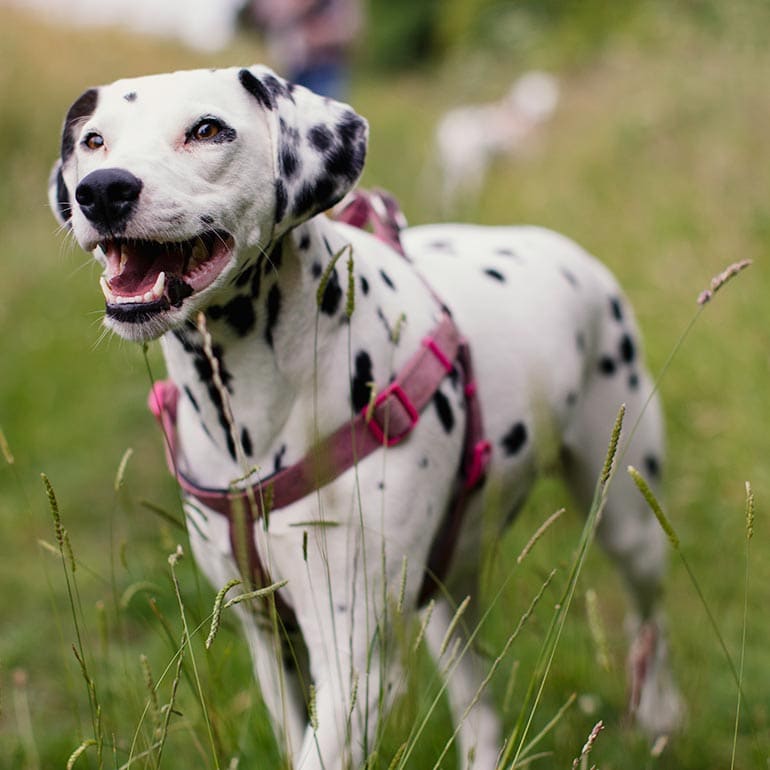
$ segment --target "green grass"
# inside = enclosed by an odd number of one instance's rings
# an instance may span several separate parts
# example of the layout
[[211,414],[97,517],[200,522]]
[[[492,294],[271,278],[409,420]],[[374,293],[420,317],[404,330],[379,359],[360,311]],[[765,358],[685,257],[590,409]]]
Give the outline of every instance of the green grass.
[[[464,49],[440,65],[388,76],[365,70],[356,75],[352,100],[373,126],[366,182],[390,188],[415,224],[438,216],[430,185],[429,138],[434,119],[452,104],[496,97],[522,67],[550,66],[563,78],[564,100],[529,158],[496,163],[479,204],[460,213],[489,223],[534,222],[569,233],[608,263],[625,286],[637,310],[653,371],[658,371],[695,312],[698,292],[728,263],[748,256],[755,263],[707,306],[662,384],[669,434],[665,508],[734,660],[740,660],[745,565],[744,480],[751,480],[756,500],[742,706],[734,767],[762,767],[770,754],[770,622],[765,609],[770,598],[770,536],[764,514],[770,494],[770,400],[766,395],[770,378],[768,143],[769,14],[763,4],[740,0],[724,7],[708,3],[644,3],[592,46],[583,42],[584,25],[529,26],[527,40],[509,51],[498,42]],[[182,624],[167,559],[185,534],[141,505],[145,498],[178,515],[176,492],[163,466],[160,439],[144,405],[148,384],[140,348],[109,338],[99,342],[100,291],[89,259],[65,243],[46,207],[46,182],[66,107],[86,86],[123,76],[185,67],[244,63],[258,58],[253,41],[240,40],[225,54],[204,58],[167,43],[111,34],[56,30],[5,10],[0,10],[0,132],[0,423],[16,462],[0,465],[0,768],[62,767],[81,741],[95,736],[88,692],[71,647],[76,638],[60,559],[39,543],[56,541],[40,471],[53,483],[75,556],[80,631],[106,740],[128,748],[138,728],[138,751],[152,739],[151,719],[139,722],[147,697],[140,655],[146,655],[163,705],[170,697]],[[666,598],[673,663],[690,709],[688,726],[656,759],[643,738],[624,723],[624,601],[618,579],[601,554],[591,550],[533,727],[536,733],[575,691],[579,699],[542,742],[554,754],[534,767],[569,767],[598,718],[605,721],[590,758],[602,768],[729,768],[737,699],[735,681],[682,564],[673,558]],[[240,755],[242,768],[276,767],[277,754],[233,619],[227,616],[210,654],[202,650],[214,595],[187,558],[176,567],[190,628],[204,623],[194,648],[220,767]],[[504,720],[512,728],[580,536],[581,518],[571,513],[550,529],[507,587],[481,632],[484,647],[499,651],[553,567],[563,576],[544,596],[491,686],[502,709],[514,660],[519,668]],[[163,759],[163,768],[216,767],[199,701],[191,684],[188,654]],[[546,480],[494,554],[498,581],[542,520],[562,505],[572,508],[559,484]],[[430,666],[423,659],[415,678],[415,695],[390,720],[382,754],[391,756],[429,701]],[[443,704],[433,717],[407,767],[431,767],[452,731]],[[585,613],[587,589],[593,589],[607,642],[610,670],[601,669]],[[128,446],[134,449],[120,491],[113,489],[118,466]],[[92,746],[74,767],[97,767]],[[160,372],[159,351],[152,349],[153,366]]]

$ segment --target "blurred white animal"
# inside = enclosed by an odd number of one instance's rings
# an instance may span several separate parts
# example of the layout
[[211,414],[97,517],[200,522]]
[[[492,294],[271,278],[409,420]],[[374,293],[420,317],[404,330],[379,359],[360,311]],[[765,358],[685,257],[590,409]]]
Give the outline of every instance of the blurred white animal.
[[483,104],[459,106],[445,113],[437,125],[435,141],[442,178],[442,205],[446,214],[462,199],[475,200],[481,189],[489,163],[496,155],[519,153],[537,129],[553,115],[559,100],[559,85],[555,76],[539,71],[530,71],[518,78],[501,101]]

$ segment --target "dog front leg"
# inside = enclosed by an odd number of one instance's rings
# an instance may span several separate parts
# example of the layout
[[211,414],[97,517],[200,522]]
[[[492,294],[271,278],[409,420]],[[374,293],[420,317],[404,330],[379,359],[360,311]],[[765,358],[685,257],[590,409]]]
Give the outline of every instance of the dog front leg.
[[263,700],[268,710],[278,744],[291,766],[303,743],[307,720],[303,693],[297,672],[284,664],[282,646],[277,634],[270,629],[263,628],[258,625],[260,618],[247,609],[240,612],[242,624],[249,648],[255,673]]
[[395,691],[396,670],[388,665],[383,666],[379,635],[375,630],[369,639],[364,633],[343,625],[336,619],[329,619],[327,629],[336,624],[336,642],[330,642],[328,633],[326,642],[310,644],[310,658],[314,687],[314,696],[310,706],[311,714],[298,766],[305,770],[358,770],[375,749],[377,720],[390,694]]

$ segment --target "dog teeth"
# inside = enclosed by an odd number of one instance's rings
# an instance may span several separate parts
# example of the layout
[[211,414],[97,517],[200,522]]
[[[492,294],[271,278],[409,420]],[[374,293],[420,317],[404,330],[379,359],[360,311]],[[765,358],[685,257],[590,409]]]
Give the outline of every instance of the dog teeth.
[[131,296],[116,295],[110,288],[109,284],[104,276],[100,276],[100,285],[106,300],[108,304],[144,304],[154,302],[160,299],[163,295],[165,289],[166,277],[165,272],[160,272],[153,287],[148,291],[142,294]]

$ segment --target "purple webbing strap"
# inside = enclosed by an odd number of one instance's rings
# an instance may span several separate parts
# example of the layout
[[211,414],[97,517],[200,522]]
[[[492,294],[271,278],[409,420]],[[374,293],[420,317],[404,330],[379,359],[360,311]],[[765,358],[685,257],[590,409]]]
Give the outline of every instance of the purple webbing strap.
[[419,420],[419,413],[428,404],[447,373],[446,362],[456,358],[460,347],[459,333],[450,317],[444,313],[441,321],[417,352],[410,358],[394,381],[376,397],[373,408],[366,408],[332,434],[322,440],[301,460],[247,489],[226,490],[200,487],[177,468],[176,407],[178,392],[171,381],[162,381],[155,384],[150,394],[149,402],[151,410],[162,426],[166,439],[166,456],[169,469],[184,490],[199,502],[233,521],[235,510],[249,509],[256,520],[263,517],[262,501],[269,500],[271,510],[285,507],[307,496],[330,482],[383,445],[394,446],[406,438]]

